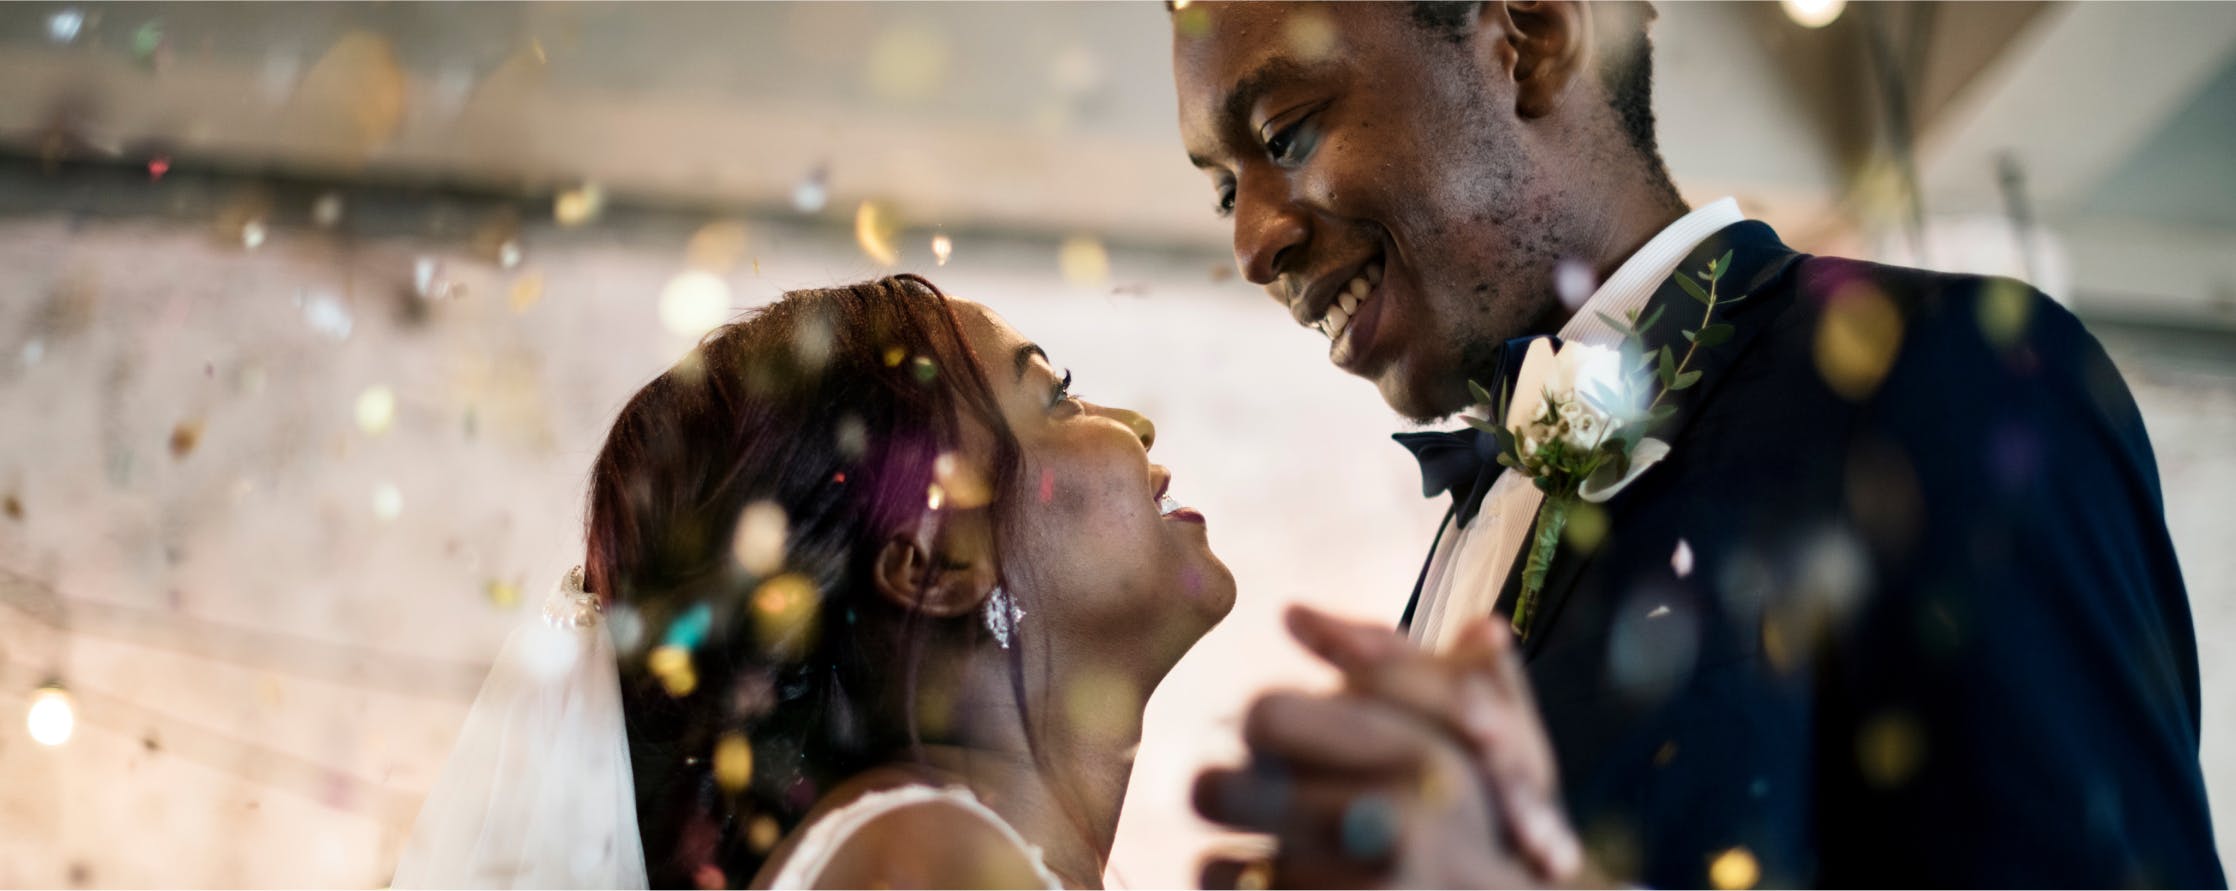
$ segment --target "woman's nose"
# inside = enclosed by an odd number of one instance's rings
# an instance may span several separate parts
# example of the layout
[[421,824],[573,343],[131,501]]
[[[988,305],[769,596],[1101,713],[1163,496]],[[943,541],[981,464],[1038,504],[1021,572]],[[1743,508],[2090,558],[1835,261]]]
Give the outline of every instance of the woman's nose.
[[1156,435],[1154,424],[1145,416],[1137,412],[1127,409],[1103,406],[1094,406],[1092,410],[1096,413],[1119,421],[1127,425],[1141,441],[1145,449],[1153,448]]

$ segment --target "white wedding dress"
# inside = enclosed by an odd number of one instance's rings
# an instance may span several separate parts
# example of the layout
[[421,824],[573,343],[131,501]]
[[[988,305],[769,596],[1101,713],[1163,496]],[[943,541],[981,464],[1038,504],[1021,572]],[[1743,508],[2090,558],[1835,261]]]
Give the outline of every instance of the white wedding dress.
[[[639,834],[615,649],[596,597],[585,592],[579,566],[569,573],[544,607],[508,637],[468,715],[458,742],[421,809],[392,878],[393,888],[647,888],[648,880]],[[811,822],[772,882],[775,888],[812,888],[851,835],[878,817],[902,808],[937,803],[989,822],[1026,858],[1049,889],[1064,887],[1046,867],[1039,850],[966,790],[918,785],[872,792]]]

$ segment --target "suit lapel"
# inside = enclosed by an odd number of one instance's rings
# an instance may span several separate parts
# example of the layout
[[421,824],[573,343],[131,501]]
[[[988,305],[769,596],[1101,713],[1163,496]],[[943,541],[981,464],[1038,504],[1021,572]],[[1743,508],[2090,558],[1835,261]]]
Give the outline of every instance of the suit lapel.
[[[1664,402],[1677,410],[1649,434],[1672,444],[1671,461],[1682,458],[1684,431],[1758,333],[1779,314],[1764,305],[1791,297],[1779,281],[1802,256],[1783,245],[1766,224],[1747,220],[1719,231],[1689,253],[1672,277],[1661,284],[1639,315],[1651,319],[1659,310],[1661,317],[1641,338],[1649,354],[1667,344],[1680,360],[1689,345],[1680,332],[1699,328],[1705,307],[1673,281],[1675,275],[1691,276],[1728,251],[1732,254],[1731,266],[1718,289],[1719,302],[1713,321],[1733,325],[1733,334],[1726,343],[1696,351],[1688,369],[1702,372],[1701,380],[1691,388],[1671,393]],[[1525,658],[1533,657],[1542,646],[1592,553],[1578,548],[1564,535],[1547,576],[1523,649]],[[1584,506],[1602,510],[1608,531],[1618,529],[1621,516],[1641,486],[1651,488],[1656,472],[1651,469],[1605,504]],[[1524,557],[1517,555],[1502,587],[1496,611],[1510,616],[1519,596]],[[1721,301],[1742,298],[1727,309]],[[1535,522],[1523,546],[1535,536]]]

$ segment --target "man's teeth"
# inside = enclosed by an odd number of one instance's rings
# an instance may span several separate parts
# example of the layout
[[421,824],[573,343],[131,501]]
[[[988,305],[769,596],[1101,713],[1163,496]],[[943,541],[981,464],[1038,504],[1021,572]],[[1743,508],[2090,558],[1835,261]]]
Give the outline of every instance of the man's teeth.
[[1167,516],[1183,508],[1183,504],[1168,494],[1159,496],[1158,503],[1161,516]]
[[1335,302],[1329,306],[1319,326],[1320,330],[1332,340],[1340,339],[1361,307],[1373,297],[1374,289],[1380,282],[1383,270],[1381,264],[1375,263],[1366,267],[1359,276],[1353,278],[1339,294]]

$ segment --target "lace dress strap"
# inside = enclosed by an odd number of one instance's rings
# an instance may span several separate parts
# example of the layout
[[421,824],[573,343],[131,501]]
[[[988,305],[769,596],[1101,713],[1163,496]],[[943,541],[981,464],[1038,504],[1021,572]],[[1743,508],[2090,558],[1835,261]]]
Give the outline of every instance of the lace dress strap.
[[1048,889],[1063,889],[1063,883],[1046,867],[1040,849],[1026,841],[1013,827],[980,801],[967,788],[908,785],[869,793],[813,821],[770,884],[775,889],[811,889],[839,850],[856,832],[877,818],[906,807],[935,803],[953,806],[990,824],[1023,854]]

